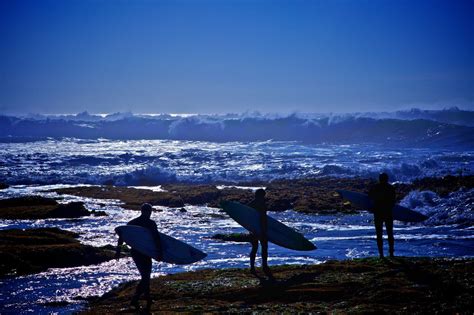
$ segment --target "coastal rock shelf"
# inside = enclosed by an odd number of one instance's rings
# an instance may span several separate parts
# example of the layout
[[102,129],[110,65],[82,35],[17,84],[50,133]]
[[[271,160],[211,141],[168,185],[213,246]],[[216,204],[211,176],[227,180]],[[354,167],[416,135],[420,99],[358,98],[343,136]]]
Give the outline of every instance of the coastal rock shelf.
[[[229,312],[233,313],[250,312],[272,312],[353,313],[400,313],[405,314],[422,313],[426,314],[443,313],[472,313],[474,309],[474,291],[473,260],[456,260],[421,258],[398,258],[387,260],[369,258],[344,261],[331,261],[318,265],[294,265],[272,267],[274,274],[275,282],[252,276],[247,269],[204,270],[170,275],[153,279],[151,285],[151,296],[154,301],[151,312]],[[122,285],[92,302],[84,314],[103,314],[129,310],[129,303],[137,283],[131,282]]]
[[93,215],[96,216],[104,216],[107,214],[102,211],[90,211],[85,208],[83,202],[73,202],[66,204],[59,204],[56,200],[39,196],[27,196],[21,197],[0,200],[0,219],[35,219],[58,218],[76,218]]
[[44,271],[49,268],[73,267],[77,266],[97,264],[113,259],[115,251],[113,246],[95,247],[81,244],[77,239],[78,234],[56,228],[40,228],[38,229],[12,229],[0,231],[0,277],[11,275],[20,275]]
[[[310,213],[330,214],[336,212],[351,213],[359,209],[344,201],[334,190],[341,189],[366,192],[371,185],[375,183],[373,180],[361,178],[339,178],[327,177],[287,180],[277,180],[269,182],[240,183],[244,186],[265,186],[267,193],[266,198],[269,209],[273,211],[282,211],[290,209],[301,212]],[[213,207],[219,207],[220,200],[232,200],[247,203],[253,199],[253,192],[249,189],[244,189],[228,186],[219,190],[215,185],[175,184],[167,184],[162,186],[165,191],[156,191],[126,187],[110,186],[98,186],[76,187],[53,190],[60,194],[70,194],[85,197],[104,199],[118,199],[125,203],[124,207],[133,210],[139,210],[141,203],[147,202],[153,205],[172,207],[182,207],[186,204],[195,205],[202,205],[206,204]],[[448,176],[441,178],[425,178],[417,180],[410,184],[395,184],[398,201],[413,190],[431,190],[443,196],[451,192],[456,191],[462,187],[474,188],[474,176]]]

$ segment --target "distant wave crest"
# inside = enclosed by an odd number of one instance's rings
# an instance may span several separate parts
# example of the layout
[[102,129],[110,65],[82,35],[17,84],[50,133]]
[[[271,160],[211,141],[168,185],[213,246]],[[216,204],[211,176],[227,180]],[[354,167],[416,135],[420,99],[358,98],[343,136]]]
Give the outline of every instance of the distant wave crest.
[[452,109],[443,111],[428,111],[414,110],[406,112],[334,115],[308,114],[295,114],[287,116],[250,114],[236,115],[212,115],[176,116],[164,115],[150,116],[127,114],[115,114],[103,117],[83,113],[73,116],[43,117],[45,116],[21,117],[0,116],[0,142],[19,142],[68,137],[82,139],[163,139],[223,142],[242,141],[300,141],[306,143],[323,143],[346,144],[371,143],[420,146],[474,146],[474,112]]

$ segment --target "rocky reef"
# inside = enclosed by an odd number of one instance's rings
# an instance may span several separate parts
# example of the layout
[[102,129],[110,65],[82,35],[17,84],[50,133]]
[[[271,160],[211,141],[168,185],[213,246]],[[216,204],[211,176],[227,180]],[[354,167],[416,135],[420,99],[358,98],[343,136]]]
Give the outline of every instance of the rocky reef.
[[[270,182],[259,182],[243,183],[239,185],[250,186],[266,186],[268,208],[274,211],[282,211],[290,209],[297,211],[309,213],[351,213],[358,209],[342,199],[334,190],[343,189],[364,192],[376,182],[372,179],[358,178],[341,178],[325,177],[288,180],[277,180]],[[219,189],[214,185],[176,184],[167,184],[162,186],[165,191],[157,191],[124,187],[110,186],[99,186],[64,188],[54,190],[60,194],[69,194],[93,198],[112,199],[118,199],[124,202],[124,208],[138,210],[143,202],[147,202],[156,205],[172,207],[182,207],[186,204],[197,205],[206,205],[218,207],[221,200],[232,200],[247,203],[253,199],[253,192],[248,189],[242,189],[231,186]],[[441,178],[425,178],[417,180],[410,184],[395,184],[398,199],[400,200],[412,190],[431,190],[441,195],[445,195],[463,187],[474,188],[474,176],[448,176]]]
[[73,202],[66,204],[59,204],[56,200],[39,196],[28,196],[24,197],[20,197],[0,200],[0,219],[35,219],[58,218],[76,218],[93,215],[96,216],[104,216],[107,214],[102,211],[90,211],[85,208],[83,202]]
[[56,228],[40,228],[36,229],[12,229],[0,231],[0,277],[7,276],[13,276],[39,272],[43,271],[49,268],[71,267],[96,264],[104,262],[114,258],[115,251],[113,246],[95,247],[82,244],[77,240],[78,234]]

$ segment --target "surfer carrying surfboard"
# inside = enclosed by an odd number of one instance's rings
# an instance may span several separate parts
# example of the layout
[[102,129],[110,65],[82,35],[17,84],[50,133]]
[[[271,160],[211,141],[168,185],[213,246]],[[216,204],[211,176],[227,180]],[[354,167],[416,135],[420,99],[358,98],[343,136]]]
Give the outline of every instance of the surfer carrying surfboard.
[[373,203],[374,222],[376,231],[378,249],[380,258],[384,258],[383,245],[383,224],[385,223],[388,239],[390,257],[394,257],[394,247],[393,224],[393,215],[392,210],[396,202],[396,195],[394,187],[388,182],[389,179],[386,173],[379,174],[379,182],[371,188],[368,194]]
[[266,193],[264,189],[257,189],[255,192],[255,197],[253,201],[248,204],[248,206],[253,208],[258,211],[260,215],[261,231],[262,231],[260,237],[250,231],[252,249],[250,253],[250,269],[251,273],[256,274],[255,265],[255,261],[258,248],[258,244],[260,241],[261,246],[262,268],[265,274],[270,277],[273,277],[268,264],[268,249],[267,226],[267,212],[268,208],[265,202],[265,197]]
[[[147,309],[151,308],[150,286],[150,282],[152,267],[152,258],[141,253],[132,247],[131,252],[131,256],[136,265],[141,276],[141,278],[131,302],[131,305],[138,309],[139,307],[139,298],[143,295],[147,301]],[[141,215],[127,223],[127,225],[131,225],[144,227],[150,231],[155,242],[160,256],[157,260],[161,260],[162,256],[163,256],[161,242],[156,223],[152,220],[150,218],[152,211],[152,206],[145,202],[141,207]],[[119,238],[116,251],[116,258],[120,257],[121,246],[124,242],[122,237],[119,233]]]

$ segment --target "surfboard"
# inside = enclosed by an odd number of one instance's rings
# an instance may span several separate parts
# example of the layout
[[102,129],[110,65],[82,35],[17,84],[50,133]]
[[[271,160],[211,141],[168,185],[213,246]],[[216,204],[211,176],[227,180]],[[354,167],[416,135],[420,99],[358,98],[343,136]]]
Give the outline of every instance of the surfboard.
[[[190,264],[198,261],[206,257],[207,254],[175,238],[159,232],[163,254],[163,258],[159,261],[175,264]],[[115,228],[115,232],[132,248],[145,255],[158,260],[159,253],[154,240],[150,231],[144,227],[133,225],[125,225]]]
[[[369,210],[370,212],[374,212],[372,210],[373,205],[371,200],[367,194],[345,190],[336,190],[343,198],[349,201],[353,204],[361,208]],[[395,205],[393,208],[393,216],[394,220],[402,221],[407,222],[420,222],[426,220],[428,217],[420,213],[399,205]]]
[[[308,251],[316,249],[315,245],[305,238],[302,234],[297,232],[293,229],[267,215],[267,237],[268,241],[280,246],[290,249],[304,251]],[[258,236],[261,235],[260,217],[260,213],[255,209],[237,202],[231,201],[222,201],[221,205],[224,211],[234,220],[248,230]]]

